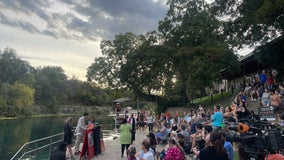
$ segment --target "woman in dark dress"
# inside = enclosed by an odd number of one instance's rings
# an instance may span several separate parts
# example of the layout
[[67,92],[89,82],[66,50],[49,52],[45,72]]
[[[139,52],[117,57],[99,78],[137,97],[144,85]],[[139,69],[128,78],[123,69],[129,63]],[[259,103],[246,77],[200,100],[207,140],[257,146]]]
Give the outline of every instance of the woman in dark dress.
[[72,138],[73,134],[72,130],[72,126],[74,119],[72,117],[68,117],[65,121],[64,130],[64,141],[67,145],[67,148],[71,157],[71,159],[74,159],[72,152]]

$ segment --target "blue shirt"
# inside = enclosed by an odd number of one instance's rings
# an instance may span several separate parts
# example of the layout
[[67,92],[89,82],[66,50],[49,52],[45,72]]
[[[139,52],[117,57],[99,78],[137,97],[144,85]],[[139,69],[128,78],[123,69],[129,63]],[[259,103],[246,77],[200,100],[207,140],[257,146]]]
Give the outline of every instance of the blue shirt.
[[266,81],[266,75],[262,73],[259,75],[259,78],[262,84],[264,84]]
[[218,127],[222,127],[221,126],[223,122],[223,114],[219,111],[215,112],[212,116],[212,126]]
[[224,144],[224,148],[226,149],[227,153],[229,156],[229,160],[234,160],[234,154],[233,147],[231,143],[226,141]]

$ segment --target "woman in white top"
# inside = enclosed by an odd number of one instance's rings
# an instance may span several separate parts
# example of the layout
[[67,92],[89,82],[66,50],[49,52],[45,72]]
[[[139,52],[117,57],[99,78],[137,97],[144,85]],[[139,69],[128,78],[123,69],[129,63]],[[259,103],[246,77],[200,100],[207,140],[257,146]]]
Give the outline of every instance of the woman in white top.
[[154,160],[154,156],[152,152],[150,151],[150,147],[151,145],[149,141],[145,139],[144,139],[142,143],[141,142],[141,147],[142,151],[136,154],[136,157],[140,160]]

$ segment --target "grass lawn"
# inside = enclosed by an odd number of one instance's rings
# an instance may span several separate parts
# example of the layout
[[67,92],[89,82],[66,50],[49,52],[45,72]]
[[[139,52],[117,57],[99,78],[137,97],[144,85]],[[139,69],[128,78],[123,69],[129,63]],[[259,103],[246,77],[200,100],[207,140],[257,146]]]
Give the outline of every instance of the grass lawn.
[[234,160],[239,160],[239,156],[237,151],[235,151],[234,154]]

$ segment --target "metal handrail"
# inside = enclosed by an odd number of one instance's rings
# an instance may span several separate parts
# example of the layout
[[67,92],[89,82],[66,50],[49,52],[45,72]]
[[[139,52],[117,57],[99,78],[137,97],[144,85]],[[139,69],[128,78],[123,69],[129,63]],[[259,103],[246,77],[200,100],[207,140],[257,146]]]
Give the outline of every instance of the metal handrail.
[[49,138],[50,142],[49,144],[38,147],[38,146],[34,149],[29,150],[25,152],[21,155],[19,159],[21,159],[26,155],[30,153],[35,152],[44,148],[49,147],[50,147],[49,150],[49,154],[51,151],[51,147],[52,145],[57,143],[61,141],[63,141],[61,140],[63,139],[52,142],[52,139],[59,136],[63,136],[64,132],[62,132],[54,135],[39,139],[25,143],[16,153],[10,160],[15,160],[16,157],[20,155],[18,154],[28,145],[37,143],[42,141],[47,140],[48,140]]

